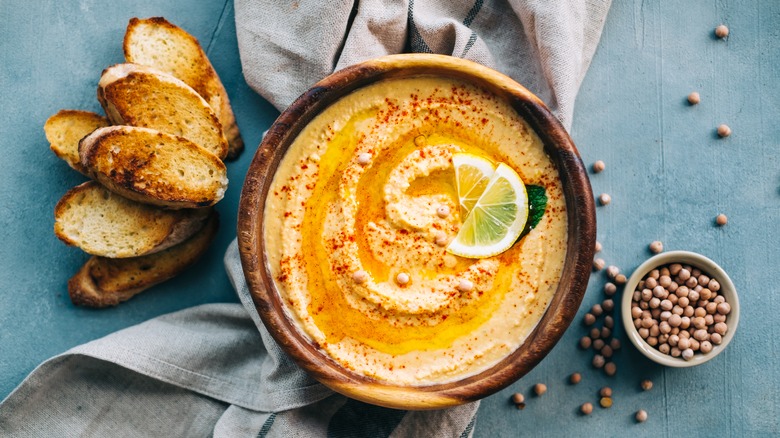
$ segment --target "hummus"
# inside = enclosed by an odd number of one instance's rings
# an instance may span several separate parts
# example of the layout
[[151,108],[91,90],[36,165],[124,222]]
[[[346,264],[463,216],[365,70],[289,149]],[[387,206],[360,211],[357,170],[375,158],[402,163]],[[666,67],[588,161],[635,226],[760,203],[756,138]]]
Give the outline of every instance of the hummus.
[[[545,153],[540,139],[507,103],[484,90],[450,79],[423,77],[384,80],[358,90],[332,104],[303,129],[284,156],[271,185],[264,214],[264,242],[270,269],[291,320],[327,355],[347,370],[395,385],[431,385],[460,379],[487,370],[520,346],[540,320],[557,287],[565,258],[567,229],[565,200],[556,167]],[[549,202],[541,222],[508,251],[493,257],[475,260],[449,255],[441,238],[453,239],[462,224],[451,154],[464,151],[510,165],[526,183],[545,187]],[[474,285],[461,292],[462,279]]]

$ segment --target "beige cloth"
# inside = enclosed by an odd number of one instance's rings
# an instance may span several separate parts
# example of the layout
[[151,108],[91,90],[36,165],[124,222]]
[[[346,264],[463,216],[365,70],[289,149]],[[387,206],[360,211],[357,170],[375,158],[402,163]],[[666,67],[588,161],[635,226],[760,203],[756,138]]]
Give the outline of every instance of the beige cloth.
[[283,2],[269,1],[235,0],[238,41],[244,73],[250,86],[281,111],[313,84],[334,71],[361,61],[384,55],[405,52],[422,52],[447,54],[472,60],[500,71],[515,79],[545,101],[566,127],[570,129],[575,98],[596,48],[611,0],[429,0],[336,0],[332,1],[306,0]]

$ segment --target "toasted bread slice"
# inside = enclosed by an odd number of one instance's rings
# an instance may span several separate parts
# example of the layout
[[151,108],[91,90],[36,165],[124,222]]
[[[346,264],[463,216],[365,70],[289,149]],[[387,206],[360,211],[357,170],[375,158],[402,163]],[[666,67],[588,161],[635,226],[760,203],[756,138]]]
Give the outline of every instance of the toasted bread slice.
[[114,192],[136,201],[175,209],[211,206],[223,198],[228,183],[226,167],[218,157],[187,139],[146,128],[127,126],[111,126],[97,129],[80,141],[81,162],[89,175]]
[[114,306],[151,287],[174,277],[193,264],[205,253],[216,234],[218,227],[218,214],[213,210],[204,228],[182,243],[153,254],[139,257],[116,259],[94,256],[89,259],[85,264],[68,282],[68,289],[71,300],[74,304],[91,307],[103,307]]
[[229,144],[228,159],[237,159],[244,146],[226,91],[217,74],[204,51],[195,37],[161,17],[154,17],[146,19],[132,18],[128,24],[123,44],[126,62],[151,66],[173,75],[186,83],[198,92],[210,105],[215,111],[220,121]]
[[77,186],[66,193],[56,205],[54,230],[57,237],[67,244],[77,246],[89,254],[113,258],[135,257],[157,252],[182,242],[202,228],[209,214],[209,209],[167,210],[129,200],[110,191],[93,180]]
[[92,112],[77,110],[61,110],[45,121],[44,131],[52,151],[74,169],[86,175],[86,171],[81,164],[78,151],[79,141],[97,128],[109,126],[108,120],[104,117]]
[[149,128],[184,137],[215,154],[221,159],[225,158],[228,146],[219,121],[214,111],[196,91],[177,78],[150,67],[133,64],[118,64],[104,70],[98,85],[98,99],[106,112],[109,120],[116,125],[129,125]]

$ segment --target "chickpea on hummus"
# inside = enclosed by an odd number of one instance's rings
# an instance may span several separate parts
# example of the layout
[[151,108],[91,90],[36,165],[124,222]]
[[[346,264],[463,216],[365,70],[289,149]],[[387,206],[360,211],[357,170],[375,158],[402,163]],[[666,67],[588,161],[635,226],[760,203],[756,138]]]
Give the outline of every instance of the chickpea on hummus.
[[[566,253],[567,222],[565,201],[557,169],[544,151],[541,140],[507,103],[484,90],[451,79],[424,76],[385,80],[357,90],[328,107],[303,129],[286,153],[274,177],[264,212],[264,243],[270,269],[289,316],[306,336],[339,365],[356,373],[393,384],[419,386],[453,381],[488,369],[519,347],[538,323],[558,286]],[[462,222],[451,156],[461,151],[511,165],[525,183],[543,186],[549,200],[541,222],[510,249],[496,256],[471,260],[447,253],[446,246],[457,234]]]

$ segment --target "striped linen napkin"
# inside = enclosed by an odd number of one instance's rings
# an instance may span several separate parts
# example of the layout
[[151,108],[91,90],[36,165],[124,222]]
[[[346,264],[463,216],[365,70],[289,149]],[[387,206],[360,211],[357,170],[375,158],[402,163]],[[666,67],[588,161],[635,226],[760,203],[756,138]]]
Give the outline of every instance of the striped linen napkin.
[[[368,405],[334,393],[305,374],[281,351],[261,322],[250,300],[235,241],[226,252],[225,265],[242,304],[208,304],[165,315],[72,349],[41,364],[0,405],[0,436],[29,437],[47,436],[284,437],[469,437],[474,432],[478,402],[438,411],[407,412]],[[575,97],[597,45],[611,0],[366,0],[300,1],[235,0],[237,34],[244,75],[252,88],[281,110],[316,81],[340,68],[377,56],[405,52],[442,53],[473,60],[508,74],[544,100],[566,127],[570,127]]]

